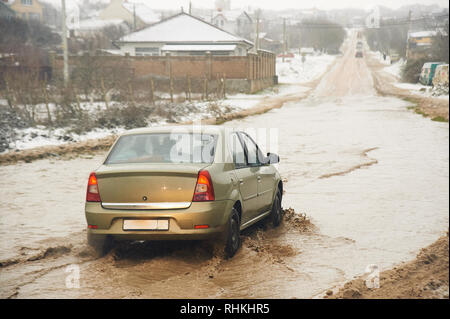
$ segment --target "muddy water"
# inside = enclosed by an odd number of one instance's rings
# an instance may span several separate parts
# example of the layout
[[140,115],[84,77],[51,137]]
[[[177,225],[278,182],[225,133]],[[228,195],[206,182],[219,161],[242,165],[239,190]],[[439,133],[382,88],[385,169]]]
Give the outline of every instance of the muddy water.
[[[412,258],[423,247],[431,243],[448,229],[449,203],[449,135],[448,124],[433,122],[407,110],[407,103],[398,99],[378,96],[374,92],[371,78],[364,59],[353,59],[353,41],[347,51],[307,100],[291,103],[265,114],[227,123],[228,127],[279,128],[279,143],[276,151],[281,155],[280,172],[287,181],[283,205],[309,215],[314,227],[305,227],[287,220],[281,228],[273,229],[262,224],[247,230],[243,235],[243,247],[232,260],[223,260],[215,249],[206,243],[138,243],[117,246],[107,257],[96,259],[85,243],[83,206],[87,176],[101,161],[101,155],[70,160],[43,160],[32,163],[0,167],[2,199],[0,203],[0,262],[0,296],[4,298],[70,297],[159,298],[293,298],[308,298],[363,273],[367,265],[376,264],[382,269]],[[80,288],[66,288],[67,265],[76,264],[80,270]]]

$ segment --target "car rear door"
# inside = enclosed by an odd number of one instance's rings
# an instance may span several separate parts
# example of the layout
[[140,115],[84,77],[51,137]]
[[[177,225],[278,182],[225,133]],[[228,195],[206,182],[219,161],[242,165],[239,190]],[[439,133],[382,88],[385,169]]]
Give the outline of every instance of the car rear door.
[[257,182],[257,210],[256,215],[267,211],[271,206],[273,198],[275,183],[275,169],[273,166],[263,163],[264,157],[259,147],[250,136],[245,133],[241,133],[246,149],[248,153],[248,158],[249,164],[258,169],[255,170]]
[[237,132],[233,132],[230,136],[230,148],[233,155],[233,159],[235,166],[235,173],[239,183],[239,190],[243,201],[242,204],[242,219],[241,224],[243,224],[250,220],[257,213],[257,180],[256,173],[257,167],[252,167],[248,166],[246,153],[241,139]]

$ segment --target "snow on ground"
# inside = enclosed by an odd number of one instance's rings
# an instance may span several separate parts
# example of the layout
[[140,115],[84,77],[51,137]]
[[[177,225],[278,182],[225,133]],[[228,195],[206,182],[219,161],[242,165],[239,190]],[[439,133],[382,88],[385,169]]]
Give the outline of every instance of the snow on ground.
[[406,61],[402,59],[401,59],[397,62],[396,62],[391,65],[384,68],[384,71],[390,74],[395,76],[398,79],[402,78],[401,77],[402,68],[403,68],[406,63]]
[[390,55],[386,55],[386,59],[383,58],[383,53],[379,51],[369,51],[369,53],[372,57],[376,59],[381,63],[387,65],[391,65]]
[[426,86],[419,83],[395,83],[394,85],[399,88],[407,90],[412,94],[421,96],[426,97],[438,98],[439,99],[447,100],[449,99],[449,95],[433,95],[433,88],[430,86]]
[[327,69],[330,64],[334,62],[337,56],[329,55],[305,56],[305,61],[303,64],[301,55],[295,54],[294,58],[285,58],[285,62],[282,62],[282,58],[277,58],[277,63],[276,65],[279,83],[306,83],[314,80],[320,77]]
[[125,131],[125,128],[107,129],[103,129],[97,128],[91,131],[81,135],[74,133],[67,133],[65,129],[61,128],[55,129],[48,129],[43,126],[38,126],[36,127],[17,130],[16,131],[17,140],[10,144],[11,149],[21,150],[29,149],[37,147],[53,145],[59,145],[71,142],[85,141],[85,140],[102,138]]
[[[185,122],[196,121],[223,113],[232,112],[252,108],[267,99],[272,97],[303,93],[310,89],[299,84],[310,82],[320,77],[334,61],[336,56],[328,55],[306,56],[304,64],[300,56],[296,54],[294,58],[286,58],[284,62],[278,57],[276,66],[280,84],[274,87],[268,88],[254,94],[227,94],[226,99],[214,101],[197,101],[177,103],[178,114],[185,114],[175,118],[179,122]],[[10,144],[10,149],[4,152],[29,149],[41,146],[55,145],[101,138],[114,134],[119,134],[126,129],[121,126],[113,129],[98,128],[83,134],[76,134],[67,128],[49,129],[42,126],[15,130],[16,141]],[[105,102],[80,102],[81,108],[91,114],[106,108]],[[36,117],[45,120],[47,113],[45,105],[36,105]],[[167,118],[149,118],[149,126],[163,125],[168,123]],[[51,104],[49,106],[51,112],[55,111],[55,105]],[[111,106],[116,102],[110,102]],[[0,101],[3,104],[7,102]]]
[[[393,84],[398,88],[408,90],[412,94],[424,97],[429,97],[447,100],[449,99],[449,95],[436,95],[440,94],[430,86],[426,86],[419,83],[408,83],[398,82]],[[399,81],[401,80],[401,75],[402,69],[406,64],[406,60],[401,59],[397,62],[390,64],[390,59],[388,56],[385,62],[381,52],[375,52],[371,51],[370,54],[377,59],[382,63],[389,66],[384,67],[383,71],[392,75]],[[389,63],[386,62],[389,61]]]

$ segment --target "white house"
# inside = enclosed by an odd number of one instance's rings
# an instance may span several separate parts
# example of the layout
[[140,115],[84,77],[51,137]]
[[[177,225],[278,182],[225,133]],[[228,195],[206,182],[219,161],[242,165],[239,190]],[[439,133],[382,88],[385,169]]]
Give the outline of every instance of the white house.
[[237,35],[244,37],[249,38],[253,30],[253,23],[252,19],[249,14],[244,11],[238,10],[228,10],[226,11],[220,10],[213,13],[212,23],[220,28]]
[[208,51],[213,55],[246,56],[248,51],[253,45],[250,41],[223,30],[201,19],[182,12],[152,25],[139,31],[130,34],[123,37],[114,43],[123,53],[132,56],[160,56],[169,53],[172,55],[205,55]]

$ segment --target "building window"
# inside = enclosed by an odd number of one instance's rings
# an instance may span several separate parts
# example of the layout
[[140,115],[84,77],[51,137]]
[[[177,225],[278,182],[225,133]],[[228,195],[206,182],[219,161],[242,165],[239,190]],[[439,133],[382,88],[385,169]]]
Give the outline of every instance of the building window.
[[21,4],[24,5],[29,5],[29,6],[33,5],[33,1],[31,0],[21,0]]
[[158,56],[159,54],[159,48],[155,47],[136,47],[135,50],[135,55],[138,56]]

